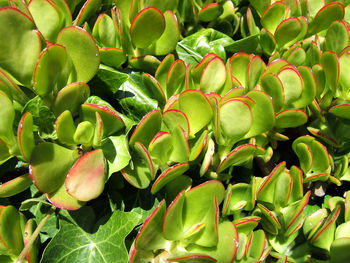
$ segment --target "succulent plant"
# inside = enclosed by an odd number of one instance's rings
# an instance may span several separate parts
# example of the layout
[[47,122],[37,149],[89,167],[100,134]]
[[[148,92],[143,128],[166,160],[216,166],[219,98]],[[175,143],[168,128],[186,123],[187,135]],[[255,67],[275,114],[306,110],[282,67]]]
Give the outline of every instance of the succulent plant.
[[62,0],[0,0],[0,262],[7,262],[153,262],[313,262],[344,263],[349,256],[350,239],[349,186],[350,177],[349,94],[349,1],[285,0],[280,1],[202,0],[115,0],[66,1]]

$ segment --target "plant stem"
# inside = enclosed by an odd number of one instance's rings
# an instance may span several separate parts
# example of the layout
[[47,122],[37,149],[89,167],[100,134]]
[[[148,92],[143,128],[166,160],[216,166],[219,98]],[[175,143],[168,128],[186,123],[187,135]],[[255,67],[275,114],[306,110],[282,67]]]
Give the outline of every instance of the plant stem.
[[44,226],[50,217],[53,212],[54,212],[56,208],[55,207],[51,207],[47,214],[42,220],[38,226],[30,237],[27,243],[23,249],[15,262],[16,263],[21,263],[32,246],[34,242],[38,236],[41,230]]

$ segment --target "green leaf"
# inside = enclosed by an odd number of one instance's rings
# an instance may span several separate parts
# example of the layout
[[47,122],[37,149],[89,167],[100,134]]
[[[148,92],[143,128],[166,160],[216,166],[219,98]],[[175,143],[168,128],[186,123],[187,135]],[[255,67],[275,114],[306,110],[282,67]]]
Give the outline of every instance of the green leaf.
[[37,130],[39,131],[39,135],[43,138],[50,138],[55,139],[57,138],[55,132],[55,124],[56,118],[53,112],[45,105],[43,100],[38,96],[35,97],[26,103],[22,111],[23,114],[27,112],[31,113],[33,117],[33,124],[38,127],[35,129],[34,127],[35,132]]
[[175,15],[172,11],[168,10],[164,12],[165,22],[165,28],[163,33],[156,42],[151,45],[148,49],[149,50],[151,54],[160,55],[166,55],[174,50],[180,37],[179,25],[178,24],[177,19]]
[[123,108],[128,114],[128,116],[132,116],[134,119],[139,120],[146,114],[153,109],[157,108],[157,101],[153,99],[144,83],[143,83],[141,75],[138,73],[132,73],[128,75],[129,79],[127,80],[120,86],[119,91],[115,94],[116,99],[118,99],[120,104]]
[[32,20],[27,16],[15,8],[8,7],[0,9],[0,35],[8,37],[2,37],[0,41],[0,50],[2,51],[0,55],[0,66],[12,75],[20,82],[24,85],[30,87],[34,68],[42,48],[41,45],[41,38],[38,32],[34,30],[35,26]]
[[52,92],[56,85],[56,83],[66,65],[67,59],[67,55],[66,48],[60,45],[50,45],[43,50],[40,55],[34,71],[33,78],[33,88],[36,94],[42,96]]
[[139,221],[139,215],[132,212],[127,213],[117,210],[106,220],[107,218],[96,224],[93,233],[86,232],[80,227],[76,225],[67,223],[63,223],[60,230],[47,246],[42,257],[41,263],[61,263],[65,262],[88,263],[111,263],[109,262],[122,263],[127,262],[128,254],[124,242],[125,237],[127,236]]
[[281,23],[285,16],[286,12],[286,6],[283,2],[279,1],[274,3],[273,3],[266,8],[261,16],[261,23],[264,28],[273,33],[274,33],[278,25]]
[[141,48],[146,48],[156,40],[163,34],[165,27],[165,19],[163,14],[157,9],[153,7],[149,7],[144,9],[136,15],[131,24],[130,31],[131,40],[136,47]]
[[319,32],[329,27],[333,21],[338,20],[342,20],[344,16],[345,12],[344,7],[341,3],[337,2],[333,3],[330,3],[326,5],[323,6],[317,13],[312,21],[309,26],[308,32],[308,36],[310,36]]
[[348,45],[349,39],[349,33],[346,24],[342,21],[334,21],[330,26],[328,29],[326,34],[325,45],[327,49],[333,51],[338,54]]
[[32,16],[37,27],[46,39],[54,43],[60,30],[62,25],[62,21],[60,15],[60,8],[57,4],[52,1],[44,0],[32,0],[28,5],[28,9],[31,15]]
[[90,94],[90,89],[88,85],[86,83],[82,82],[74,82],[72,83],[67,85],[57,93],[52,104],[52,109],[56,116],[60,115],[60,114],[66,110],[68,110],[73,114],[77,112],[81,104],[84,103],[89,96]]
[[108,163],[108,177],[109,177],[115,172],[119,171],[128,165],[129,162],[131,158],[128,147],[127,142],[126,135],[120,135],[118,136],[110,136],[104,140],[102,142],[101,148],[106,159]]
[[213,53],[215,54],[224,60],[226,60],[226,56],[225,47],[229,46],[234,42],[231,38],[224,34],[213,29],[205,29],[189,36],[185,38],[179,42],[176,48],[177,53],[180,59],[184,60],[186,64],[190,63],[192,67],[196,66],[203,58],[207,53]]
[[[75,26],[71,26],[65,28],[61,30],[57,38],[57,43],[66,47],[67,54],[70,58],[74,68],[70,71],[69,83],[77,81],[88,82],[96,73],[98,69],[100,62],[100,57],[98,48],[95,42],[89,33],[81,28]],[[83,46],[85,48],[80,48]]]

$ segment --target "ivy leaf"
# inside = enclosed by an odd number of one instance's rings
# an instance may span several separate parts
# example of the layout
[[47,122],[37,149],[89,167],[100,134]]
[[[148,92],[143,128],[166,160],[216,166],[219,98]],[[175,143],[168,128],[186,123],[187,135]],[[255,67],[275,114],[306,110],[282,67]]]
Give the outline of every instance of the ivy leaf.
[[115,172],[119,171],[125,167],[126,166],[127,166],[131,158],[128,148],[127,143],[126,136],[124,135],[120,135],[118,136],[111,136],[102,141],[102,145],[101,148],[107,161],[109,165],[109,167],[108,174],[109,172],[108,178]]
[[95,225],[95,228],[91,234],[85,231],[77,225],[63,222],[60,230],[48,245],[45,250],[42,258],[41,263],[66,263],[71,262],[80,263],[110,263],[108,262],[123,263],[128,261],[128,253],[124,243],[124,239],[136,225],[139,221],[140,217],[138,214],[130,212],[126,213],[118,210],[111,215],[107,221],[104,220],[99,222]]
[[202,59],[205,55],[209,53],[213,53],[220,57],[226,62],[226,56],[225,47],[230,45],[235,42],[228,36],[220,32],[210,28],[198,32],[185,38],[177,44],[176,51],[180,59],[184,60],[186,64],[190,63],[192,67],[196,66]]
[[53,140],[57,139],[56,133],[55,130],[55,124],[56,118],[53,112],[46,106],[45,106],[43,101],[41,97],[37,96],[27,102],[22,111],[22,115],[27,112],[31,113],[33,117],[33,122],[35,126],[37,126],[40,136],[44,139],[53,139]]

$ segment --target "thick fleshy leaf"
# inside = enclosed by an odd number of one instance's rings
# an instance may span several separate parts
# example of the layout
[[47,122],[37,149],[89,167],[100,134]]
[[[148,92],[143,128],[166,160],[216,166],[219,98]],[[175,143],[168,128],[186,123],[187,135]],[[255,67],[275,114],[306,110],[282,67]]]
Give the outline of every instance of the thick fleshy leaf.
[[303,226],[303,232],[305,236],[309,239],[318,229],[324,221],[328,214],[327,209],[323,208],[317,210],[307,217]]
[[65,188],[65,184],[63,183],[58,189],[53,192],[49,193],[46,194],[47,199],[56,207],[61,209],[70,210],[76,210],[80,208],[85,205],[85,202],[80,201],[68,194]]
[[274,193],[276,190],[276,186],[277,180],[280,174],[284,172],[285,167],[286,163],[282,162],[275,167],[269,175],[265,177],[258,188],[257,195],[257,200],[263,201],[264,202],[273,203],[274,201]]
[[171,133],[176,126],[180,125],[183,128],[187,135],[191,134],[190,133],[190,129],[189,122],[187,117],[182,111],[174,109],[169,109],[171,110],[168,110],[163,113],[163,120],[165,124],[168,128]]
[[101,0],[87,0],[82,7],[79,12],[74,22],[74,25],[80,26],[82,24],[91,16],[98,10],[101,4]]
[[281,225],[277,217],[277,214],[273,211],[270,210],[262,204],[258,203],[257,206],[260,209],[261,213],[261,218],[262,218],[260,223],[262,224],[263,229],[274,236],[276,236],[278,232],[281,227]]
[[254,229],[258,224],[261,219],[261,217],[253,216],[246,216],[246,217],[239,219],[233,221],[237,229],[240,234],[249,235]]
[[41,192],[46,193],[50,193],[55,191],[63,185],[66,176],[69,170],[72,166],[79,156],[77,150],[71,150],[55,144],[46,142],[40,144],[35,147],[32,153],[31,160],[29,168],[29,175],[33,181],[35,185]]
[[19,254],[23,248],[23,239],[22,235],[23,235],[21,223],[20,214],[16,209],[16,208],[10,205],[2,208],[0,215],[0,226],[1,224],[0,233],[0,238],[7,248],[12,255],[19,255]]
[[203,176],[208,170],[211,164],[213,157],[215,153],[215,144],[213,140],[214,139],[209,138],[209,140],[207,146],[206,152],[204,156],[200,170],[200,176]]
[[17,9],[9,7],[0,9],[0,34],[3,36],[8,36],[5,38],[1,38],[0,44],[0,48],[2,51],[0,55],[0,66],[8,72],[20,82],[24,85],[30,87],[34,68],[41,51],[41,40],[38,32],[34,30],[35,26],[31,19]]
[[346,70],[350,65],[350,52],[344,52],[339,58],[339,63],[340,71],[339,78],[339,82],[341,85],[343,89],[348,89],[346,88],[350,87],[350,81],[349,74],[347,74],[347,70]]
[[350,256],[349,245],[350,247],[350,238],[340,238],[333,241],[330,248],[330,262],[333,263],[345,262]]
[[227,141],[235,141],[239,139],[245,135],[250,129],[252,124],[252,116],[251,109],[248,104],[240,100],[234,99],[230,99],[222,105],[219,110],[219,123],[220,129],[223,135]]
[[79,123],[75,131],[73,138],[74,142],[78,145],[82,145],[85,147],[89,147],[93,144],[93,140],[95,133],[95,128],[91,122],[87,121],[82,121],[84,122]]
[[185,192],[181,191],[172,202],[167,209],[165,215],[163,225],[163,235],[166,239],[171,240],[180,240],[182,236],[183,232],[183,223],[182,218],[183,206],[185,198]]
[[220,173],[229,167],[234,166],[238,166],[246,162],[256,155],[264,154],[264,149],[258,146],[257,146],[250,144],[245,144],[237,147],[232,151],[225,157],[224,158],[220,164],[217,170],[218,173]]
[[333,107],[329,109],[329,112],[338,117],[346,119],[350,119],[350,104],[341,104],[339,105],[333,106]]
[[189,141],[190,153],[189,161],[193,161],[199,157],[207,143],[208,137],[208,130],[206,129],[204,129],[199,136],[196,136],[196,138]]
[[227,62],[227,69],[229,73],[230,74],[239,81],[240,85],[241,86],[246,87],[247,85],[247,79],[248,75],[247,74],[249,63],[252,57],[252,56],[245,53],[237,53],[232,56]]
[[152,98],[156,99],[158,102],[160,106],[164,106],[166,99],[163,89],[157,79],[155,78],[151,75],[147,73],[143,73],[142,76],[142,78],[143,82],[152,95]]
[[295,66],[299,66],[303,64],[305,64],[304,63],[306,59],[306,53],[304,49],[302,47],[298,46],[298,47],[292,49],[290,53],[289,52],[287,57],[285,57],[289,63],[295,65]]
[[71,112],[67,110],[66,109],[56,120],[56,133],[59,140],[61,142],[65,144],[71,145],[75,144],[74,137],[74,136],[76,129]]
[[153,74],[154,74],[160,64],[160,61],[155,56],[149,55],[144,55],[146,56],[137,57],[130,59],[129,62],[130,66],[136,69],[141,70],[148,73]]
[[188,163],[180,163],[170,167],[161,174],[154,183],[151,190],[151,193],[154,194],[164,187],[167,184],[174,180],[178,177],[182,175],[187,171],[189,167]]
[[99,48],[99,52],[101,57],[101,63],[115,68],[120,68],[125,62],[127,58],[124,51],[122,49],[118,48],[111,47],[107,47],[105,48]]
[[183,216],[183,220],[184,232],[190,232],[194,230],[192,229],[200,224],[204,224],[205,228],[201,231],[203,231],[199,238],[196,240],[196,244],[204,246],[214,246],[218,243],[217,222],[218,210],[217,206],[221,203],[224,197],[225,190],[221,182],[214,180],[202,184],[192,189],[185,194],[185,198]]
[[309,36],[317,33],[329,27],[333,21],[338,20],[342,20],[344,16],[345,10],[344,12],[344,7],[341,3],[337,2],[333,3],[330,3],[325,5],[319,10],[310,24],[308,31]]
[[217,57],[215,57],[209,61],[203,70],[200,80],[200,89],[205,93],[214,92],[218,93],[220,91],[224,84],[226,80],[226,68],[224,63],[221,58],[220,58],[216,56]]
[[349,41],[349,33],[346,24],[342,21],[334,21],[330,26],[328,29],[326,34],[325,45],[327,49],[333,51],[338,54],[348,45]]
[[77,199],[81,201],[89,201],[98,197],[103,191],[106,179],[106,162],[103,153],[101,149],[98,149],[87,153],[80,158],[78,160],[69,171],[65,180],[65,184],[66,190],[70,195]]
[[[317,175],[321,176],[322,175],[326,175],[318,179],[321,180],[321,179],[325,180],[328,178],[330,171],[331,167],[330,166],[330,158],[328,153],[327,148],[310,136],[301,136],[294,141],[292,146],[299,158],[304,164],[300,166],[305,169],[304,172],[307,176],[307,179],[312,179],[314,175],[317,181]],[[300,144],[304,144],[308,147],[302,146],[301,148]],[[306,159],[305,156],[310,156]]]
[[147,50],[156,55],[164,55],[168,54],[174,50],[175,50],[178,40],[179,42],[180,35],[180,31],[178,23],[176,16],[172,11],[168,10],[166,10],[163,15],[164,15],[165,21],[165,28],[162,34]]
[[[294,203],[282,209],[281,213],[282,212],[286,227],[286,229],[290,228],[294,228],[293,227],[298,220],[298,219],[302,217],[302,213],[308,204],[311,193],[309,190],[301,200]],[[300,227],[302,226],[301,224]]]
[[136,142],[141,142],[147,148],[149,144],[153,137],[159,132],[161,125],[162,117],[160,111],[156,109],[150,112],[144,116],[135,129],[130,138],[129,143],[132,148]]
[[265,53],[270,56],[272,55],[275,50],[276,46],[276,41],[274,36],[271,32],[264,28],[263,28],[260,33],[260,44],[264,52]]
[[28,5],[28,9],[36,25],[39,30],[43,35],[45,39],[54,42],[59,32],[62,27],[62,20],[60,12],[60,8],[54,1],[42,0],[31,0]]
[[98,112],[102,120],[104,128],[104,136],[107,136],[112,134],[122,129],[125,125],[123,119],[113,110],[106,106],[104,106],[93,104],[85,104],[81,105],[81,117],[83,120],[91,122],[93,124],[95,124],[96,120],[96,112]]
[[74,82],[70,84],[69,84],[59,91],[54,99],[53,103],[52,104],[52,109],[53,111],[57,116],[61,114],[63,111],[68,110],[73,114],[78,111],[79,108],[81,104],[83,104],[89,96],[90,95],[90,91],[89,87],[86,83],[82,82]]
[[212,117],[213,113],[210,103],[203,93],[202,91],[196,90],[186,90],[180,94],[179,99],[179,109],[184,112],[188,119],[190,126],[190,135],[194,135],[206,125],[209,123]]
[[242,183],[238,183],[233,185],[230,184],[227,189],[224,203],[223,208],[223,214],[226,215],[234,214],[237,211],[244,210],[249,211],[253,209],[255,205],[255,199],[252,185]]
[[0,71],[0,91],[1,91],[6,94],[8,98],[15,100],[21,103],[21,104],[25,104],[28,100],[28,99],[25,93],[14,83],[12,79],[8,76],[1,70]]
[[316,81],[312,71],[311,68],[308,67],[304,65],[298,66],[298,70],[303,80],[302,82],[303,84],[302,91],[301,95],[298,100],[291,104],[296,108],[303,108],[308,105],[312,103],[316,95]]
[[307,122],[308,118],[307,114],[304,111],[296,109],[288,109],[283,111],[282,111],[276,115],[276,122],[275,126],[279,128],[288,128],[301,126]]
[[246,94],[250,98],[256,103],[251,109],[253,121],[249,131],[245,136],[245,138],[251,137],[267,132],[272,129],[275,123],[275,119],[274,117],[275,113],[272,102],[271,98],[265,93],[261,91],[253,90]]
[[335,208],[323,223],[321,227],[316,232],[311,239],[311,244],[314,246],[324,249],[329,250],[332,243],[334,237],[334,233],[336,225],[336,221],[339,215],[341,207],[339,205],[336,210]]
[[249,90],[253,90],[258,83],[262,74],[266,67],[265,63],[263,61],[259,56],[255,55],[256,56],[253,56],[249,63],[248,67],[247,76],[247,85],[246,89]]
[[340,71],[339,59],[337,55],[332,51],[327,51],[323,53],[321,57],[320,62],[323,68],[326,80],[325,87],[332,91],[332,94],[335,95],[336,93],[336,89],[338,84]]
[[286,11],[286,5],[281,1],[277,1],[267,7],[261,16],[261,23],[264,28],[273,33],[274,33],[277,27],[282,21],[285,17]]
[[163,34],[165,27],[165,20],[164,16],[161,11],[156,8],[152,7],[147,7],[139,12],[132,21],[130,29],[130,33],[131,39],[133,43],[136,47],[142,48],[146,48],[156,40]]
[[155,172],[152,160],[146,148],[140,142],[136,142],[134,146],[134,152],[132,152],[132,162],[127,166],[121,170],[123,176],[129,183],[135,187],[142,189],[147,188],[150,183],[154,178]]
[[[100,62],[100,56],[98,48],[95,42],[89,33],[88,33],[83,29],[75,26],[71,26],[65,28],[61,30],[57,38],[56,43],[65,46],[68,55],[72,63],[73,67],[72,71],[70,74],[68,82],[70,83],[75,81],[88,82],[96,73],[98,69]],[[81,48],[82,45],[85,48]]]
[[280,79],[276,75],[272,73],[267,73],[269,74],[264,74],[261,79],[260,84],[263,90],[264,91],[272,97],[272,100],[274,108],[276,112],[279,112],[280,110],[283,106],[285,98],[284,90],[283,85]]
[[278,74],[278,76],[281,81],[283,85],[285,97],[285,105],[289,105],[295,101],[301,96],[303,87],[303,81],[302,77],[296,68],[286,68],[281,70]]
[[205,6],[201,9],[199,10],[198,15],[199,20],[206,22],[209,22],[215,19],[220,16],[223,11],[223,6],[218,3],[212,3]]
[[195,246],[192,248],[190,248],[190,252],[202,253],[206,255],[210,256],[214,258],[219,262],[228,263],[233,261],[235,257],[237,250],[237,246],[239,238],[237,230],[235,226],[232,222],[226,221],[218,224],[218,242],[215,249],[203,247]]
[[276,40],[277,48],[282,49],[293,44],[298,41],[298,37],[302,29],[302,24],[299,19],[295,17],[291,17],[284,20],[278,25],[274,34]]
[[166,87],[166,83],[167,75],[170,69],[171,65],[175,62],[175,58],[173,54],[171,53],[164,58],[156,70],[155,75],[155,77],[163,89]]
[[65,47],[60,45],[50,45],[42,51],[40,55],[34,71],[33,80],[33,87],[36,94],[41,95],[45,95],[53,91],[55,87],[57,81],[66,65],[67,61],[67,53]]
[[165,214],[166,206],[164,199],[152,213],[145,221],[136,237],[135,242],[135,248],[142,250],[156,250],[161,248],[165,245],[166,241],[163,237],[162,234],[163,219]]
[[186,66],[183,60],[179,59],[178,58],[171,66],[167,75],[166,82],[166,95],[168,99],[178,91],[179,93],[181,90],[181,85],[183,82],[185,78],[186,70]]
[[158,132],[151,141],[148,148],[151,157],[154,162],[160,165],[166,163],[169,159],[172,149],[172,143],[171,134],[167,132]]
[[216,259],[207,255],[199,254],[187,254],[183,256],[169,258],[168,261],[172,262],[191,263],[212,263],[217,262]]
[[96,21],[92,30],[92,35],[100,47],[116,47],[118,43],[117,44],[118,31],[117,27],[113,20],[110,16],[105,13],[101,13],[98,17]]
[[12,102],[1,90],[0,93],[0,104],[2,108],[0,112],[0,139],[6,144],[10,147],[14,146],[15,142],[15,139],[14,134],[12,128],[15,116],[15,110],[13,106]]
[[181,126],[178,125],[173,129],[172,134],[172,151],[169,160],[173,162],[188,162],[190,154],[190,151],[187,137],[189,137]]
[[28,161],[30,160],[31,154],[35,146],[35,144],[33,132],[33,119],[32,115],[28,112],[22,116],[22,117],[19,124],[17,133],[18,135],[18,140],[21,153],[24,158]]
[[5,183],[2,183],[0,186],[0,197],[2,198],[6,197],[10,197],[19,193],[20,193],[28,188],[33,183],[27,173],[26,175],[19,176]]

